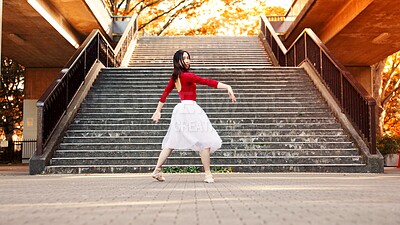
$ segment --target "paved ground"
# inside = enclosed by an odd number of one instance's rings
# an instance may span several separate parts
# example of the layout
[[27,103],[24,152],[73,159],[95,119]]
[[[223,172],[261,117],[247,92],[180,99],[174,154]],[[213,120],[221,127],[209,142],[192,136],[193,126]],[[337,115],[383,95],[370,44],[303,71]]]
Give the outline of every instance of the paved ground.
[[96,224],[137,224],[141,225],[152,224],[227,224],[231,225],[242,224],[341,224],[359,224],[396,225],[400,224],[400,168],[387,168],[385,174],[329,174],[303,173],[215,174],[216,184],[206,184],[202,182],[203,174],[166,174],[167,181],[163,183],[153,181],[148,174],[55,175],[46,175],[28,176],[27,166],[0,166],[0,225],[29,224]]

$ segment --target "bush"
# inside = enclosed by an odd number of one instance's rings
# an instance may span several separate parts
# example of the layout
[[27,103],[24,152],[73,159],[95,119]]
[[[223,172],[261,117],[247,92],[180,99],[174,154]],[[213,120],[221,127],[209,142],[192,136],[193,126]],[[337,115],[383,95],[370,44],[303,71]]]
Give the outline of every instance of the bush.
[[186,167],[166,167],[162,168],[163,172],[166,173],[199,173],[200,171],[200,167],[194,166],[188,166]]
[[377,147],[380,152],[382,155],[395,154],[399,152],[400,148],[400,137],[382,136],[384,137],[378,137],[377,142]]
[[[165,173],[199,173],[201,172],[201,168],[196,166],[187,166],[183,167],[163,167],[162,170]],[[232,168],[230,167],[227,168],[218,166],[211,166],[211,172],[214,173],[230,173],[232,172]]]

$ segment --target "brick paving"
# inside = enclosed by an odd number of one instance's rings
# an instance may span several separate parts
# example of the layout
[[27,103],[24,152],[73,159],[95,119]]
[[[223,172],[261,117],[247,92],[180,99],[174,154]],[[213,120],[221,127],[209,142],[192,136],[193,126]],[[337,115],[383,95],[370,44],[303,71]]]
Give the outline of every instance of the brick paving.
[[0,166],[0,224],[8,225],[27,224],[80,224],[84,225],[116,224],[121,225],[128,224],[227,224],[231,225],[242,224],[364,224],[396,225],[400,224],[400,169],[387,168],[385,174],[337,174],[303,173],[243,173],[215,174],[216,184],[206,184],[202,182],[203,174],[165,174],[167,181],[162,183],[154,181],[149,174],[101,174],[79,175],[27,175],[27,166]]

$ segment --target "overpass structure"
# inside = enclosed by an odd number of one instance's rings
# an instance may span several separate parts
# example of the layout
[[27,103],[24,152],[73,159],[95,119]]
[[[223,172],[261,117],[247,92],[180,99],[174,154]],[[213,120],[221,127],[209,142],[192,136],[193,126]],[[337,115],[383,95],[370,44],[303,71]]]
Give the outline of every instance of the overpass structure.
[[400,50],[400,24],[396,21],[400,21],[400,6],[397,1],[375,0],[295,0],[292,6],[285,17],[275,18],[271,18],[271,23],[279,34],[284,43],[287,48],[295,41],[305,28],[311,28],[320,39],[340,62],[345,66],[348,71],[352,73],[368,92],[372,93],[373,77],[370,66],[384,59],[391,54]]
[[127,25],[128,21],[115,21],[119,19],[112,16],[102,0],[72,0],[68,1],[50,0],[7,0],[1,1],[3,8],[1,19],[2,25],[2,42],[1,55],[12,59],[26,67],[25,82],[24,117],[24,140],[37,140],[37,112],[36,103],[45,91],[59,75],[69,61],[78,52],[85,40],[90,35],[93,30],[98,30],[101,35],[113,46],[110,47],[116,47],[117,43],[112,40],[115,38],[116,28]]
[[[67,1],[45,0],[18,0],[3,2],[2,26],[2,55],[11,57],[26,67],[24,115],[24,138],[38,138],[38,151],[35,156],[35,168],[44,168],[52,157],[56,148],[84,99],[102,67],[118,67],[132,55],[137,33],[136,19],[130,21],[118,44],[112,42],[112,19],[101,0],[73,0]],[[387,21],[397,21],[396,4],[389,1],[379,0],[296,0],[287,15],[283,17],[269,19],[275,31],[266,27],[267,21],[263,19],[262,31],[272,49],[270,55],[274,65],[299,66],[303,60],[308,60],[317,72],[324,73],[326,65],[339,68],[324,77],[335,99],[332,104],[339,104],[338,114],[342,111],[349,113],[350,123],[355,124],[362,138],[355,142],[364,143],[366,165],[379,164],[376,171],[380,171],[381,159],[376,154],[374,123],[374,100],[367,94],[372,92],[372,76],[370,66],[400,49],[400,45],[389,41],[398,39],[397,24]],[[359,80],[354,82],[343,69],[350,71]],[[312,41],[317,52],[302,50],[311,46]],[[304,32],[304,28],[310,28],[315,32]],[[337,74],[341,75],[332,79],[328,76]],[[366,90],[360,88],[358,81]],[[329,57],[329,62],[323,60]],[[345,79],[347,83],[341,84]]]
[[103,5],[101,0],[75,0],[71,1],[43,0],[15,0],[11,1],[4,1],[2,22],[3,24],[2,36],[3,42],[2,55],[9,57],[15,60],[28,68],[28,74],[30,68],[62,68],[93,29],[98,29],[104,34],[111,35],[111,31],[112,19]]

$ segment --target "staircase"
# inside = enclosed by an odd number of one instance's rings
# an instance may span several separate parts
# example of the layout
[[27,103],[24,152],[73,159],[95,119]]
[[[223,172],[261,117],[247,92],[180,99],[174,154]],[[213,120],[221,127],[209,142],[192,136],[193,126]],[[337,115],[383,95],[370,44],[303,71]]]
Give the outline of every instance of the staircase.
[[[211,166],[227,168],[241,172],[366,172],[366,166],[356,147],[337,121],[303,69],[272,67],[258,37],[142,37],[132,57],[130,68],[103,69],[95,82],[79,112],[46,170],[47,173],[106,173],[129,172],[148,172],[154,169],[161,146],[162,140],[168,128],[173,107],[180,101],[175,89],[169,96],[162,112],[162,120],[156,125],[150,119],[156,107],[160,96],[168,81],[172,70],[172,56],[177,49],[187,49],[191,55],[193,72],[203,77],[215,79],[231,85],[237,97],[237,102],[232,104],[224,90],[210,88],[202,85],[198,85],[197,102],[206,112],[223,141],[223,147],[211,156]],[[201,166],[200,156],[191,150],[175,150],[164,165],[169,167]]]

